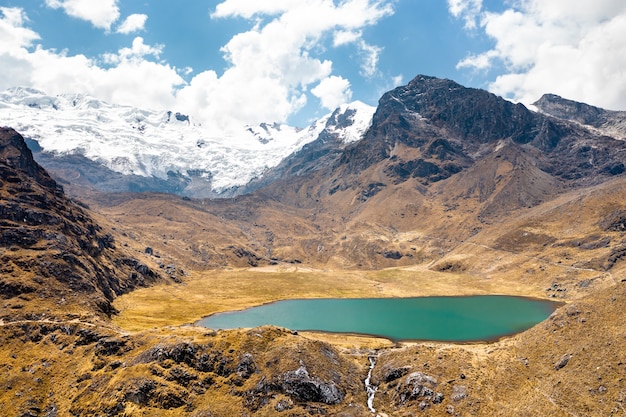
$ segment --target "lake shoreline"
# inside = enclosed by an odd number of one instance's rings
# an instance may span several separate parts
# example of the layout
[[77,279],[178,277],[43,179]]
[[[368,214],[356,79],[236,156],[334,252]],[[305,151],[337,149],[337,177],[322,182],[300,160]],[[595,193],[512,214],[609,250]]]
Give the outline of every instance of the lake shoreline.
[[[215,313],[196,321],[194,325],[219,330],[242,328],[248,329],[266,325],[275,326],[311,334],[332,334],[388,340],[392,344],[432,342],[459,344],[470,344],[493,343],[522,332],[544,320],[565,303],[554,300],[514,295],[455,295],[451,296],[405,297],[299,298],[269,302],[244,309]],[[512,313],[507,322],[502,320],[507,308],[516,308],[516,314]],[[297,320],[298,305],[307,305]],[[441,336],[439,328],[451,331],[450,336]],[[399,323],[410,318],[405,328],[398,327]],[[369,324],[378,331],[363,331]],[[397,317],[385,317],[386,312],[393,312]],[[351,322],[343,329],[342,318]],[[528,319],[520,318],[519,314],[528,314]],[[309,315],[310,311],[317,312],[314,316]],[[408,336],[418,333],[423,336]],[[315,324],[304,324],[307,320]],[[345,330],[351,326],[354,330]],[[355,322],[354,316],[360,317]],[[384,303],[385,307],[377,306]]]

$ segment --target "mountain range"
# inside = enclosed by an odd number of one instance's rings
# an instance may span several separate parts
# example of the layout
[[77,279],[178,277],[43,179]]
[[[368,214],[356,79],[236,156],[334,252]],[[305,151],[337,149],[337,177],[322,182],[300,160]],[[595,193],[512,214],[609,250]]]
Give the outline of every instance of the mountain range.
[[214,127],[196,124],[189,116],[170,111],[155,111],[111,104],[80,94],[49,96],[40,91],[27,88],[12,88],[0,94],[0,117],[23,134],[28,140],[39,161],[48,169],[69,180],[79,178],[82,183],[92,185],[103,191],[149,191],[170,192],[193,197],[223,197],[238,194],[238,189],[276,165],[284,158],[320,136],[334,136],[344,144],[358,139],[369,125],[374,108],[357,101],[343,106],[304,129],[273,123],[242,127],[240,131],[224,132]]
[[[304,130],[268,124],[242,131],[242,140],[255,151],[233,150],[233,158],[253,158],[233,167],[199,161],[198,155],[230,155],[231,142],[206,138],[211,147],[197,147],[203,128],[182,114],[147,112],[74,96],[49,97],[34,90],[16,89],[3,93],[1,114],[7,127],[0,132],[0,255],[3,260],[0,275],[0,403],[7,415],[306,416],[508,416],[512,415],[591,416],[622,415],[626,406],[626,328],[622,322],[626,301],[626,115],[547,94],[528,108],[479,89],[466,88],[450,80],[418,75],[409,83],[383,94],[376,109],[355,105],[341,108]],[[562,302],[550,317],[526,331],[483,343],[461,344],[420,341],[405,343],[346,335],[299,332],[273,327],[214,331],[189,325],[205,315],[290,298],[329,297],[397,297],[471,294],[507,294]],[[366,377],[376,396],[367,398]]]

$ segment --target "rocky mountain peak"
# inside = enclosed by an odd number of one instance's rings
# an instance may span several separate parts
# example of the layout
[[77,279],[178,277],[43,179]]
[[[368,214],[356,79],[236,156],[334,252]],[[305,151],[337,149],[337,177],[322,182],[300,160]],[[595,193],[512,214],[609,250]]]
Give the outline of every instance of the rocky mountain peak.
[[588,127],[592,128],[602,134],[622,139],[626,138],[626,111],[616,111],[608,110],[587,104],[563,98],[554,94],[546,94],[533,104],[540,112],[560,119],[572,121]]
[[484,90],[464,87],[451,80],[419,75],[405,86],[398,87],[382,96],[379,103],[379,110],[374,118],[374,123],[384,121],[391,113],[409,114],[425,119],[436,126],[445,128],[453,135],[461,139],[486,143],[505,138],[509,138],[519,143],[527,143],[535,138],[537,126],[540,122],[535,114],[519,103],[513,103]]
[[573,120],[588,125],[592,125],[606,110],[597,107],[563,98],[555,94],[544,94],[540,99],[532,104],[544,113],[560,118],[568,120]]
[[[347,147],[339,159],[326,190],[331,195],[339,191],[355,190],[357,201],[361,195],[373,196],[371,184],[377,192],[385,186],[414,185],[425,192],[433,184],[445,181],[446,186],[453,184],[458,196],[467,196],[480,189],[480,204],[490,201],[490,213],[495,206],[499,212],[538,204],[545,198],[568,188],[589,185],[626,172],[626,159],[622,156],[626,144],[619,138],[569,120],[530,110],[521,104],[511,102],[486,91],[462,86],[450,80],[419,75],[410,82],[383,95],[373,117],[372,124],[363,140]],[[513,174],[507,177],[497,174],[501,168],[505,151],[517,156],[504,164]],[[511,199],[522,192],[529,198]]]
[[34,159],[31,150],[27,147],[25,142],[21,135],[13,129],[6,127],[0,127],[0,161],[10,167],[22,171],[27,175],[35,180],[41,185],[48,188],[56,193],[62,193],[62,189]]

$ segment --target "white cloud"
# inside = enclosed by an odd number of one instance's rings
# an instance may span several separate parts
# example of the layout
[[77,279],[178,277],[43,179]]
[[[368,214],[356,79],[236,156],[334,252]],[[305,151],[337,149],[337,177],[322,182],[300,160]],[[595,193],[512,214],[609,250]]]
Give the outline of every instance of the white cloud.
[[116,31],[118,33],[127,34],[135,32],[142,31],[145,29],[145,24],[147,20],[148,16],[144,14],[131,14],[126,18],[122,24],[120,24]]
[[226,0],[216,6],[216,10],[213,14],[214,17],[242,17],[248,19],[256,15],[266,15],[270,16],[283,13],[298,6],[303,3],[301,0],[268,0],[262,1],[236,0]]
[[359,43],[360,55],[362,56],[361,73],[363,76],[371,78],[378,72],[378,64],[379,58],[382,48],[378,47],[374,45],[370,45],[360,39]]
[[2,7],[0,10],[1,15],[0,24],[0,67],[3,69],[0,72],[0,86],[6,88],[18,85],[29,85],[32,68],[29,62],[22,58],[23,55],[27,55],[26,48],[30,48],[39,37],[37,33],[23,26],[29,21],[27,17],[21,9],[17,8],[10,8]]
[[122,60],[142,59],[147,56],[153,56],[156,58],[158,58],[162,52],[163,46],[161,45],[151,46],[144,43],[144,39],[141,37],[137,37],[133,40],[131,48],[121,48],[119,52],[119,56]]
[[56,9],[61,8],[69,16],[90,22],[93,26],[101,29],[110,30],[112,24],[119,18],[120,14],[117,4],[119,0],[45,0],[46,6]]
[[468,29],[473,29],[477,27],[477,21],[481,12],[482,6],[482,0],[448,0],[448,8],[451,14],[457,18],[462,18],[465,22],[465,27]]
[[333,46],[336,47],[356,42],[362,37],[362,33],[358,31],[348,31],[338,30],[333,35]]
[[358,55],[361,59],[361,75],[370,78],[377,74],[378,70],[378,64],[379,58],[382,48],[369,44],[363,40],[361,31],[345,30],[338,30],[333,33],[333,47],[343,46],[351,44],[356,44],[358,51]]
[[244,18],[253,20],[254,26],[251,30],[235,35],[222,49],[229,66],[222,76],[218,77],[212,70],[207,74],[199,74],[177,95],[186,112],[202,108],[202,117],[207,121],[219,120],[224,125],[234,118],[252,124],[267,121],[283,121],[306,105],[309,86],[318,84],[313,95],[319,98],[324,106],[337,104],[339,98],[349,97],[349,81],[332,75],[332,61],[316,58],[316,53],[325,48],[325,41],[330,37],[333,41],[334,46],[352,43],[357,46],[364,74],[370,75],[375,73],[380,49],[369,45],[362,39],[361,29],[394,12],[388,2],[367,0],[345,0],[336,5],[333,0],[274,0],[256,1],[226,0],[216,6],[213,18]]
[[185,82],[178,74],[176,69],[166,64],[149,60],[158,57],[162,47],[146,45],[142,38],[138,37],[133,40],[131,47],[123,48],[115,54],[108,54],[103,63],[79,54],[70,57],[67,53],[43,48],[34,43],[40,38],[37,33],[24,27],[28,20],[21,9],[5,9],[0,9],[3,17],[0,21],[0,67],[4,68],[0,73],[0,89],[23,85],[36,88],[53,95],[70,92],[82,92],[114,103],[127,104],[150,108],[170,108],[176,104],[174,90]]
[[[1,9],[4,17],[0,22],[0,66],[5,69],[0,74],[0,89],[21,85],[34,87],[53,95],[68,92],[80,92],[115,103],[158,109],[170,109],[184,112],[226,137],[233,128],[265,122],[284,122],[307,105],[307,97],[316,97],[325,108],[333,108],[351,99],[350,80],[333,73],[333,63],[323,57],[325,49],[343,45],[353,48],[361,61],[363,75],[375,74],[380,49],[363,40],[362,29],[393,12],[390,4],[393,0],[343,0],[337,4],[331,0],[269,0],[261,2],[227,0],[217,5],[212,18],[250,18],[251,30],[234,35],[221,49],[228,67],[220,74],[211,69],[196,73],[188,84],[180,75],[191,75],[191,68],[176,68],[161,59],[164,46],[146,44],[143,38],[137,36],[128,47],[96,57],[73,55],[36,45],[40,35],[26,27],[27,18],[21,9]],[[76,0],[45,0],[50,7],[61,7],[68,13],[87,20],[108,30],[118,18],[117,1],[107,0],[98,3],[107,7],[93,6],[92,15],[79,7],[97,3]],[[116,30],[123,31],[139,28],[146,20],[128,17]]]
[[350,101],[352,93],[350,89],[350,82],[342,77],[335,76],[331,76],[324,79],[315,87],[311,91],[311,93],[320,99],[323,107],[330,110],[334,110],[341,105]]
[[16,48],[23,47],[30,47],[34,41],[40,39],[39,35],[35,32],[23,26],[29,21],[22,9],[16,8],[0,7],[0,12],[3,16],[0,20],[0,51],[5,51]]
[[608,108],[626,109],[626,3],[622,0],[521,0],[502,12],[482,11],[480,27],[496,42],[494,48],[479,54],[470,56],[459,63],[457,67],[484,70],[492,69],[498,64],[503,64],[505,70],[490,84],[490,91],[526,103],[531,103],[545,93],[555,93],[568,98]]

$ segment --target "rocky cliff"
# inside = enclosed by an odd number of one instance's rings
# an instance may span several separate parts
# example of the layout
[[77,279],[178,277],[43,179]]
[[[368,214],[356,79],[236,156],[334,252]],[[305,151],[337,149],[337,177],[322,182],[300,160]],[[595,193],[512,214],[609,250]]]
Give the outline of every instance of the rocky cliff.
[[136,287],[160,280],[160,275],[117,248],[114,238],[97,224],[80,204],[65,197],[63,190],[34,160],[21,135],[9,128],[0,128],[0,255],[2,259],[0,274],[0,293],[9,309],[3,309],[3,318],[11,320],[18,316],[26,314],[43,299],[67,307],[67,311],[89,313],[93,310],[108,315],[113,312],[111,303],[115,297]]

